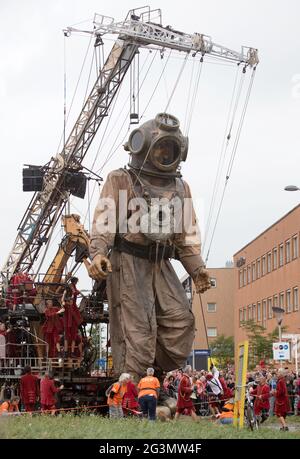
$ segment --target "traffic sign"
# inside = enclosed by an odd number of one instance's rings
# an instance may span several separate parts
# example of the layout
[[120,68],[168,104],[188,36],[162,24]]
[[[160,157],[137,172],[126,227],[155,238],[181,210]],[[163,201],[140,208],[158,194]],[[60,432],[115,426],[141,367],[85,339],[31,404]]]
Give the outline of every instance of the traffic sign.
[[290,343],[288,342],[280,342],[278,343],[273,343],[273,359],[276,360],[290,360]]

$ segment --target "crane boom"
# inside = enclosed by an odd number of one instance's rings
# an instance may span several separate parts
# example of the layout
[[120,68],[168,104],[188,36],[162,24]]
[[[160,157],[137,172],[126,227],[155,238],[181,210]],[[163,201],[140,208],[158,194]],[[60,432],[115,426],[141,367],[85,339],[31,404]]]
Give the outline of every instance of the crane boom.
[[48,235],[51,228],[58,220],[69,198],[69,193],[63,190],[64,176],[67,169],[76,168],[81,164],[96,133],[101,123],[108,113],[109,108],[137,51],[138,46],[118,39],[114,45],[93,87],[61,153],[52,158],[44,178],[44,186],[42,191],[35,194],[19,226],[16,240],[6,262],[1,271],[3,285],[7,284],[13,274],[17,271],[28,272],[37,258],[40,250]]
[[[103,120],[107,115],[112,102],[137,52],[140,47],[155,47],[163,51],[167,48],[194,54],[208,55],[255,67],[259,62],[256,48],[243,48],[240,53],[212,42],[211,38],[201,33],[188,34],[175,30],[169,26],[165,27],[161,26],[161,10],[152,10],[148,7],[144,7],[134,10],[130,10],[124,22],[115,22],[113,18],[101,15],[95,15],[94,24],[94,29],[90,31],[80,31],[95,35],[100,42],[102,34],[118,34],[118,37],[102,69],[67,140],[61,153],[52,158],[45,172],[42,191],[35,193],[18,228],[18,233],[12,249],[1,271],[0,288],[6,286],[14,273],[18,271],[29,272],[38,256],[42,246],[48,239],[51,230],[55,225],[63,211],[70,194],[63,186],[67,171],[79,168]],[[69,34],[78,29],[68,28],[64,33]],[[153,12],[159,19],[159,24],[154,22]]]

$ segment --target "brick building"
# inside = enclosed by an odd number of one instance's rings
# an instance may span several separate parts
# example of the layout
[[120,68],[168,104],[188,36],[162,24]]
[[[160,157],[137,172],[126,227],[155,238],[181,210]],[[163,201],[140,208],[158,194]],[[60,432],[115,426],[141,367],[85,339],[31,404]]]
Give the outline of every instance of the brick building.
[[[221,335],[230,336],[234,336],[234,268],[213,268],[208,270],[210,276],[213,281],[213,287],[201,295],[208,337],[208,342],[212,341]],[[196,323],[196,334],[194,344],[194,349],[207,349],[207,344],[203,318],[200,303],[199,295],[195,293],[193,285],[192,289],[193,302],[192,307]],[[187,286],[189,279],[187,275],[183,281],[183,285]]]
[[234,255],[235,277],[234,315],[235,344],[245,339],[246,335],[241,325],[241,321],[253,320],[265,327],[268,332],[274,331],[277,323],[273,315],[272,307],[277,306],[285,309],[282,325],[286,327],[288,333],[299,333],[300,327],[299,300],[300,268],[299,246],[300,230],[300,205],[298,205],[240,250]]

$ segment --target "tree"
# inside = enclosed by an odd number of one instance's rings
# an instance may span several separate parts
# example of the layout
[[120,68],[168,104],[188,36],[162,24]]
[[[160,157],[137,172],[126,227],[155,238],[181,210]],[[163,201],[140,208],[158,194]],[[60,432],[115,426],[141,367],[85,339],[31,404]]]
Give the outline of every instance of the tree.
[[230,364],[234,364],[234,338],[231,336],[227,337],[221,334],[218,338],[211,342],[210,346],[212,359],[215,357],[218,361],[220,366],[225,367]]
[[[272,359],[273,355],[272,350],[272,346],[273,342],[278,340],[278,327],[270,333],[266,334],[266,328],[252,320],[244,321],[240,325],[245,329],[249,343],[249,360],[248,367],[253,368],[262,359],[266,361]],[[282,327],[283,329],[286,327]]]

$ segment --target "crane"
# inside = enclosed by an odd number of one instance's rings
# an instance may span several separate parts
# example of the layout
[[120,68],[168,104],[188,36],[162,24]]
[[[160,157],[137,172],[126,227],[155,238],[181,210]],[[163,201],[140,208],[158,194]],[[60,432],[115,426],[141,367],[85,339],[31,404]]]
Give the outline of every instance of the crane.
[[[79,31],[94,35],[96,39],[95,45],[100,44],[103,34],[116,34],[117,38],[104,64],[99,73],[92,89],[63,147],[61,152],[51,158],[44,171],[42,189],[34,194],[18,227],[18,231],[15,241],[6,261],[1,270],[0,286],[3,291],[7,287],[12,276],[17,272],[30,272],[42,249],[51,234],[51,230],[58,221],[68,201],[71,192],[70,187],[66,186],[69,170],[78,171],[99,128],[104,119],[108,114],[112,103],[132,62],[140,47],[153,48],[164,50],[168,48],[186,53],[208,55],[233,62],[242,63],[246,66],[255,67],[259,62],[257,49],[245,47],[239,52],[235,51],[213,42],[210,36],[199,33],[188,34],[174,29],[169,26],[162,26],[161,10],[153,10],[148,6],[129,11],[124,21],[117,22],[111,17],[96,14],[94,18],[94,29]],[[70,27],[64,30],[65,36],[77,32],[75,28]]]

